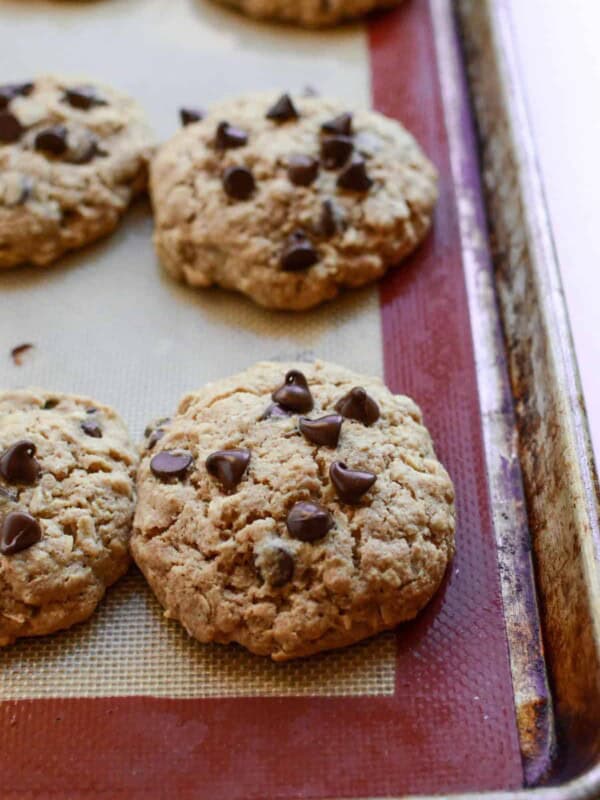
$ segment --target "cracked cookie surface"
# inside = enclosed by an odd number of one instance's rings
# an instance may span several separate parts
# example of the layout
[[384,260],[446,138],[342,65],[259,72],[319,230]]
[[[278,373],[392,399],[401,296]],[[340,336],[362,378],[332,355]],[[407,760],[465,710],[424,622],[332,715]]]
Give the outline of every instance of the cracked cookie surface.
[[159,438],[149,429],[149,445],[140,465],[132,553],[169,617],[180,621],[190,634],[203,642],[237,642],[252,651],[279,661],[344,646],[413,618],[435,594],[454,551],[454,490],[449,476],[437,459],[418,407],[409,398],[392,394],[378,379],[365,377],[329,363],[264,363],[184,397],[173,420],[161,421]]
[[295,310],[308,309],[335,297],[342,289],[359,287],[375,280],[416,248],[429,230],[437,194],[437,172],[412,136],[397,122],[373,111],[350,109],[336,100],[265,93],[246,96],[217,105],[200,121],[187,125],[161,148],[151,164],[150,186],[155,216],[154,243],[163,266],[175,278],[196,287],[219,286],[241,292],[264,307]]
[[349,19],[358,17],[380,8],[388,8],[399,4],[400,0],[220,0],[220,2],[238,9],[250,16],[258,18],[271,18],[290,23],[295,23],[309,27],[329,26]]
[[66,252],[83,246],[107,234],[114,229],[136,194],[144,190],[147,182],[147,167],[152,151],[152,137],[141,109],[132,99],[108,87],[76,79],[42,76],[28,83],[0,85],[0,268],[8,268],[27,262],[45,266]]
[[81,622],[91,615],[108,587],[126,571],[130,562],[128,547],[134,508],[134,480],[138,457],[123,423],[112,409],[87,398],[32,390],[0,392],[0,646],[8,645],[20,637],[44,635]]

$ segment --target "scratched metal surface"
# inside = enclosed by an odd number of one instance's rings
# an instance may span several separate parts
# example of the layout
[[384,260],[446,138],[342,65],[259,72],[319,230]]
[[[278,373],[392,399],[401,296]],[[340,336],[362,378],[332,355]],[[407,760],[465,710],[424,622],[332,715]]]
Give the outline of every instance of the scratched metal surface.
[[458,4],[474,106],[479,127],[482,162],[495,262],[496,287],[500,305],[517,421],[517,446],[522,471],[541,611],[546,659],[549,668],[557,728],[557,759],[551,780],[562,785],[534,793],[550,800],[600,797],[600,509],[598,481],[565,304],[533,142],[530,134],[507,3],[490,0],[461,0]]

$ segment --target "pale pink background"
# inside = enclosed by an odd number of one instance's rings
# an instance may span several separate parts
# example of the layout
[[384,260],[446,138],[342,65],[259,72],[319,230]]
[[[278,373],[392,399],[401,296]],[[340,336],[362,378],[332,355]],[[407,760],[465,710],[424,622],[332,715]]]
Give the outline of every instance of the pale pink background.
[[600,30],[600,1],[591,0],[506,0],[510,5],[529,111],[540,162],[587,406],[597,464],[600,460],[600,201],[600,50],[597,43]]

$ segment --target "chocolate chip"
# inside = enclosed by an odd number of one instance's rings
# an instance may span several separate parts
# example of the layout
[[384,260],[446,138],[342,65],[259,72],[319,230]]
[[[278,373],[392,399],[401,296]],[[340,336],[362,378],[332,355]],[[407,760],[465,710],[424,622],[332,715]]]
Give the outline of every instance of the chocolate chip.
[[219,149],[227,149],[243,147],[248,143],[248,135],[244,130],[231,126],[227,121],[223,121],[218,124],[216,133],[215,146]]
[[149,450],[153,449],[156,444],[163,438],[165,434],[165,430],[161,428],[157,428],[148,435],[147,443],[147,447]]
[[50,398],[45,401],[45,402],[42,407],[45,410],[51,410],[58,406],[59,402],[59,400],[55,398]]
[[303,231],[299,230],[289,236],[284,247],[281,257],[281,266],[284,271],[298,271],[307,269],[319,261],[319,257],[317,252],[307,236]]
[[85,434],[91,437],[96,438],[102,438],[103,434],[102,428],[98,422],[94,420],[86,420],[81,423],[81,428]]
[[275,391],[272,395],[273,400],[285,409],[299,413],[305,413],[309,411],[313,408],[313,399],[306,378],[303,373],[297,370],[289,370],[286,375],[284,384]]
[[96,88],[92,86],[79,86],[65,89],[63,99],[73,107],[82,110],[88,110],[93,107],[107,105],[107,101],[100,96]]
[[327,509],[317,503],[308,501],[303,501],[295,504],[287,515],[286,523],[289,533],[295,538],[305,542],[313,542],[325,537],[334,524],[331,516]]
[[13,361],[16,366],[22,366],[23,362],[23,357],[29,350],[33,349],[34,345],[30,343],[23,343],[23,344],[16,346],[11,349],[11,356]]
[[308,440],[314,444],[331,447],[336,447],[338,443],[343,419],[342,415],[332,414],[313,420],[306,418],[299,419],[299,429]]
[[338,134],[346,136],[352,136],[352,113],[344,113],[322,124],[321,129],[323,132],[333,134]]
[[155,455],[150,462],[150,466],[151,470],[155,476],[163,480],[174,478],[183,478],[194,462],[192,456],[188,451],[173,451],[165,450]]
[[30,515],[24,512],[11,512],[4,518],[0,534],[0,552],[4,555],[12,555],[27,549],[41,540],[42,536],[41,528],[37,520]]
[[102,150],[96,137],[90,134],[80,145],[75,151],[70,154],[69,163],[78,164],[86,164],[93,160],[97,156],[107,156],[106,152]]
[[280,122],[287,121],[291,119],[297,119],[299,115],[295,107],[289,94],[283,94],[266,113],[266,118]]
[[329,472],[332,482],[340,499],[344,502],[350,504],[359,502],[363,495],[372,487],[376,480],[376,475],[368,471],[349,469],[343,462],[337,461],[331,464]]
[[18,140],[21,136],[24,130],[24,129],[15,115],[7,111],[0,111],[0,143],[12,143]]
[[97,413],[98,409],[94,407],[89,407],[85,409],[85,413],[89,415],[91,415]]
[[0,86],[0,109],[6,108],[12,100],[18,96],[25,96],[30,94],[33,89],[33,83],[29,82],[18,84],[7,84]]
[[61,155],[65,153],[67,149],[67,130],[65,126],[61,125],[54,125],[42,130],[35,136],[34,145],[36,149],[55,155]]
[[183,107],[185,108],[181,108],[179,113],[181,122],[183,126],[186,126],[193,123],[203,120],[205,116],[205,112],[201,109],[188,107]]
[[343,166],[347,162],[351,155],[354,147],[351,137],[339,135],[340,136],[328,136],[323,138],[321,144],[321,159],[326,169],[337,169]]
[[367,393],[362,387],[354,387],[336,403],[335,409],[344,417],[356,420],[363,423],[367,426],[371,425],[379,419],[380,411],[377,404]]
[[271,418],[286,418],[291,416],[292,412],[287,410],[277,403],[271,403],[266,409],[258,420],[261,421]]
[[373,184],[373,180],[367,174],[364,158],[356,157],[346,166],[339,176],[337,182],[338,187],[352,191],[365,192],[369,190]]
[[337,233],[339,224],[338,214],[335,206],[332,200],[329,199],[325,199],[322,204],[321,213],[317,226],[317,234],[327,237],[331,237]]
[[239,484],[249,464],[251,455],[250,450],[233,448],[214,452],[206,460],[206,467],[209,473],[218,480],[226,490],[232,490]]
[[256,560],[256,565],[263,579],[274,588],[279,588],[286,584],[292,579],[294,572],[295,564],[293,556],[283,547],[275,544],[270,544],[260,548],[260,552]]
[[36,448],[35,444],[28,440],[20,440],[4,451],[0,457],[0,476],[11,484],[33,485],[38,479],[40,472],[40,466],[38,462],[35,458]]
[[147,438],[158,428],[161,428],[171,422],[171,418],[167,417],[163,417],[153,421],[145,428],[144,433],[144,437]]
[[251,196],[256,187],[255,181],[251,171],[245,167],[239,166],[232,166],[227,168],[223,174],[222,180],[225,191],[231,198],[239,200],[246,200]]
[[319,164],[317,160],[308,155],[297,154],[291,156],[288,160],[288,165],[287,172],[289,180],[294,184],[300,186],[307,186],[313,183],[317,176],[319,171]]

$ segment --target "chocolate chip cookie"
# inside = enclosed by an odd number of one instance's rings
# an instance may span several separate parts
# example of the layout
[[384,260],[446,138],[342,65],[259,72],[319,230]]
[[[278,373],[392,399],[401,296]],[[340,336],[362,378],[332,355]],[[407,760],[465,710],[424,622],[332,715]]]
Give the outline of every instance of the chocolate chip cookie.
[[137,458],[123,423],[113,410],[86,398],[31,390],[0,393],[0,646],[8,645],[20,637],[44,635],[68,627],[89,618],[106,591],[127,569],[130,562],[128,546],[134,507],[134,481]]
[[451,479],[437,459],[418,407],[409,398],[392,394],[379,379],[361,376],[331,363],[295,364],[261,363],[234,377],[211,384],[183,399],[174,418],[148,430],[147,448],[139,470],[137,506],[132,544],[133,556],[171,619],[177,619],[200,642],[237,642],[253,652],[281,661],[351,644],[414,617],[437,591],[454,550],[454,493]]
[[250,16],[258,18],[271,18],[290,23],[294,23],[309,27],[331,26],[349,19],[358,17],[379,8],[388,8],[398,4],[401,0],[324,0],[268,0],[219,0],[223,3],[238,9]]
[[299,310],[310,308],[336,296],[342,289],[371,283],[415,248],[428,232],[437,195],[437,173],[411,135],[398,123],[372,111],[350,110],[338,102],[317,97],[257,94],[221,104],[198,121],[189,123],[161,149],[151,165],[151,191],[155,214],[155,244],[162,264],[173,277],[200,288],[216,284],[245,294],[264,307]]
[[0,268],[8,268],[26,262],[42,265],[49,264],[67,251],[82,247],[113,230],[135,195],[145,188],[147,180],[147,166],[151,153],[151,135],[141,110],[131,99],[109,88],[86,82],[45,76],[26,82],[0,85]]

